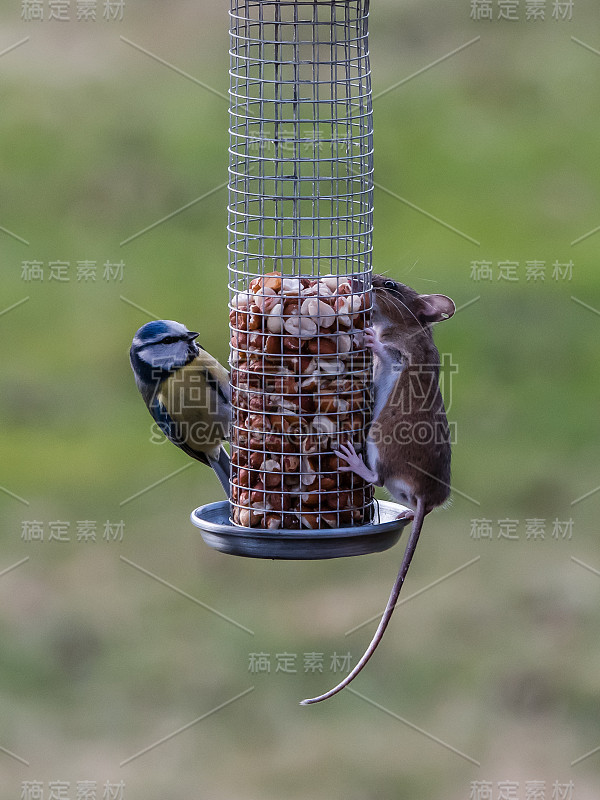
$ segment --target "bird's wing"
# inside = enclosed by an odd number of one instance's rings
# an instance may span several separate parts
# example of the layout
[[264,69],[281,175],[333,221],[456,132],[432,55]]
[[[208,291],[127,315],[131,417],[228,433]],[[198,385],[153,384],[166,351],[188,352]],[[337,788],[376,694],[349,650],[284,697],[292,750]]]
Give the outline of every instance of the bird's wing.
[[164,435],[172,442],[182,449],[186,454],[195,459],[208,466],[213,466],[210,462],[208,457],[205,453],[195,450],[188,446],[182,436],[178,424],[171,417],[165,407],[160,401],[158,397],[154,395],[150,402],[148,407],[152,416]]
[[165,436],[189,456],[212,468],[219,480],[228,499],[230,495],[230,457],[222,445],[219,449],[218,457],[191,448],[181,436],[177,423],[171,418],[163,404],[155,397],[149,408],[153,417]]
[[220,400],[227,404],[230,402],[230,393],[229,372],[212,356],[200,346],[200,352],[196,358],[196,363],[204,369],[207,383],[212,390],[216,392]]
[[230,413],[228,373],[214,358],[201,349],[197,356],[184,366],[175,371],[160,385],[157,396],[169,415],[179,426],[180,439],[186,442],[192,449],[209,453],[217,460],[222,439],[229,439]]

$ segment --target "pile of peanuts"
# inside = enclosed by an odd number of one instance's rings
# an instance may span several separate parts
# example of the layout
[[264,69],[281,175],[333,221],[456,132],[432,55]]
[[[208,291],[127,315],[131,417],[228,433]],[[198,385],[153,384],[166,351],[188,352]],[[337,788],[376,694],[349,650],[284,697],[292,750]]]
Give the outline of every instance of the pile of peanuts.
[[340,461],[333,451],[342,443],[352,441],[359,453],[364,443],[364,431],[370,415],[370,355],[364,346],[364,329],[370,317],[370,293],[353,290],[350,279],[340,276],[304,278],[273,272],[253,279],[246,290],[235,293],[230,303],[232,412],[231,441],[231,519],[237,525],[270,529],[312,529],[344,527],[371,522],[373,488],[352,472],[339,472]]

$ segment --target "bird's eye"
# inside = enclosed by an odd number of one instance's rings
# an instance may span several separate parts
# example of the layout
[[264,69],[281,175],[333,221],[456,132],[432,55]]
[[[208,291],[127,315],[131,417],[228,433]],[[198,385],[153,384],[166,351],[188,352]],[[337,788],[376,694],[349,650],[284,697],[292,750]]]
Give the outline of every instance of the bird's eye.
[[397,289],[396,284],[394,281],[390,280],[386,280],[383,287],[389,290],[395,290]]
[[171,344],[176,342],[179,341],[178,337],[172,336],[168,336],[170,337],[166,337],[160,341],[163,344]]

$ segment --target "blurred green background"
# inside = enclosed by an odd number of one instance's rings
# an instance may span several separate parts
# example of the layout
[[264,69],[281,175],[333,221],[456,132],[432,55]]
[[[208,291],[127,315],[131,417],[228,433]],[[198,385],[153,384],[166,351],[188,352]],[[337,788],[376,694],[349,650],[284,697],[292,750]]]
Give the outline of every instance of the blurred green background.
[[[99,0],[96,22],[77,22],[75,0],[67,23],[48,20],[24,21],[20,0],[2,0],[0,43],[0,62],[0,243],[2,247],[0,493],[2,536],[0,574],[0,799],[17,800],[37,782],[45,795],[77,799],[86,780],[103,798],[107,781],[128,800],[228,800],[416,798],[428,800],[596,800],[600,768],[600,748],[600,551],[597,545],[599,432],[600,233],[580,238],[600,225],[600,8],[595,0],[573,0],[571,20],[553,19],[554,0],[545,3],[545,19],[525,19],[530,2],[492,3],[493,20],[471,18],[471,0],[375,0],[370,13],[374,95],[403,82],[375,100],[375,267],[424,291],[447,292],[463,310],[436,331],[438,347],[458,364],[448,416],[457,424],[453,506],[429,518],[405,590],[405,598],[461,567],[465,568],[400,607],[377,654],[350,691],[319,707],[301,708],[297,701],[333,686],[332,655],[350,652],[355,662],[371,637],[375,622],[346,637],[345,632],[383,610],[403,547],[377,555],[321,562],[273,562],[230,557],[209,549],[187,519],[193,507],[221,498],[217,478],[197,464],[186,467],[187,457],[169,444],[157,445],[127,362],[131,336],[153,313],[199,329],[204,347],[226,362],[226,189],[194,202],[227,180],[228,27],[227,2],[127,0],[122,19],[104,20]],[[309,653],[323,653],[322,673],[306,671],[304,660]],[[150,51],[189,76],[168,68],[124,40]],[[36,522],[45,540],[26,541]],[[253,631],[235,626],[181,592]],[[128,560],[177,588],[178,592],[132,566]],[[520,20],[497,19],[510,5]],[[251,667],[258,652],[271,672]],[[76,280],[86,263],[95,280]]]

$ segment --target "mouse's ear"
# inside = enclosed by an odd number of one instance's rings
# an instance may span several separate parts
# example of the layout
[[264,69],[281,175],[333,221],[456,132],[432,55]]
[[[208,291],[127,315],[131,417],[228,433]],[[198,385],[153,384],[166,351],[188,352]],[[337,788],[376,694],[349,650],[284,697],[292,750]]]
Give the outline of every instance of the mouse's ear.
[[430,295],[420,295],[420,299],[422,307],[421,315],[425,321],[430,323],[442,321],[451,317],[455,314],[456,307],[452,299],[445,295],[439,294],[434,294]]

